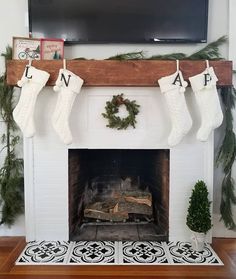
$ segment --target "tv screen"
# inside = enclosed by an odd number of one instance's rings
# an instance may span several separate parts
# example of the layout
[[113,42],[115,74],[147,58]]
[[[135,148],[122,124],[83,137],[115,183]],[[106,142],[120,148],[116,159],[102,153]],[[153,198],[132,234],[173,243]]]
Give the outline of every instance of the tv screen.
[[206,42],[207,38],[208,6],[208,0],[29,0],[29,30],[33,37],[62,38],[67,43],[167,43],[177,43]]

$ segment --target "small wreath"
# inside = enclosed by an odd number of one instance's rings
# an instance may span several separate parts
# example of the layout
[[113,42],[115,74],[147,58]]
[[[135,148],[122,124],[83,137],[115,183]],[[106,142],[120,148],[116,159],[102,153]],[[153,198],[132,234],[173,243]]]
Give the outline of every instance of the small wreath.
[[[121,130],[122,129],[127,129],[127,127],[131,125],[134,129],[135,128],[136,120],[136,116],[139,112],[139,107],[140,107],[136,102],[135,100],[131,101],[123,98],[123,94],[113,96],[112,100],[106,102],[106,106],[105,107],[106,113],[102,113],[102,116],[107,119],[108,119],[108,123],[106,126],[110,128]],[[119,111],[119,107],[124,104],[129,114],[128,116],[124,118],[120,118],[120,117],[116,115]]]

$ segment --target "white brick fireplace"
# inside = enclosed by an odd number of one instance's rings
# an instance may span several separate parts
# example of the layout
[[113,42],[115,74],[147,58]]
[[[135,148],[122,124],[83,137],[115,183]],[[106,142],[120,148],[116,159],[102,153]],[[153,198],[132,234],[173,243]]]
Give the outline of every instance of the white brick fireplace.
[[[200,125],[199,115],[193,93],[189,88],[185,94],[190,112],[193,120],[193,126],[190,132],[179,145],[171,149],[167,144],[167,139],[171,126],[165,101],[158,87],[91,87],[83,88],[74,104],[70,120],[70,125],[74,140],[72,145],[67,146],[62,143],[53,129],[51,123],[51,116],[55,106],[57,95],[48,87],[40,93],[36,104],[35,119],[37,132],[33,139],[24,139],[25,177],[26,232],[27,241],[36,240],[69,240],[68,215],[68,149],[166,149],[170,149],[169,196],[169,240],[189,240],[190,233],[185,224],[189,196],[192,188],[197,180],[202,179],[207,183],[211,200],[213,191],[213,136],[211,135],[207,142],[203,143],[196,140],[196,132]],[[116,95],[122,93],[131,100],[136,100],[140,107],[140,112],[137,117],[137,124],[136,129],[130,128],[124,131],[118,131],[106,127],[106,122],[101,115],[104,110],[106,101],[111,99],[112,95]]]

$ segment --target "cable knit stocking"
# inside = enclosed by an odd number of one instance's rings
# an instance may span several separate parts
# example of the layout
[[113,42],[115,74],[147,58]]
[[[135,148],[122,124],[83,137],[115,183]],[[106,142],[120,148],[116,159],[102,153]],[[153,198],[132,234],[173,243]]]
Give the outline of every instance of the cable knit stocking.
[[78,93],[79,93],[83,83],[83,81],[80,77],[69,71],[65,69],[60,69],[56,84],[54,87],[54,91],[59,92],[55,110],[53,114],[52,121],[53,126],[60,138],[66,145],[72,143],[72,137],[71,132],[69,126],[69,118],[72,108],[73,104]]
[[192,124],[192,120],[189,113],[186,103],[184,93],[187,86],[187,82],[183,78],[181,71],[177,70],[174,74],[164,77],[158,80],[160,87],[161,92],[164,93],[170,115],[172,126],[171,132],[168,138],[168,143],[171,147],[177,145],[188,132],[191,128]]
[[197,139],[201,141],[206,141],[213,130],[221,125],[223,120],[223,114],[221,108],[217,90],[216,86],[217,78],[212,67],[209,67],[203,72],[195,76],[189,78],[192,88],[195,94],[196,100],[200,111],[201,117],[201,126],[197,133]]
[[22,88],[21,91],[20,99],[13,112],[14,119],[20,128],[23,133],[25,137],[32,137],[35,133],[35,128],[33,116],[35,107],[36,100],[38,95],[42,89],[46,84],[49,78],[49,74],[45,71],[39,70],[32,66],[26,66],[25,70],[22,77],[18,82],[17,85]]

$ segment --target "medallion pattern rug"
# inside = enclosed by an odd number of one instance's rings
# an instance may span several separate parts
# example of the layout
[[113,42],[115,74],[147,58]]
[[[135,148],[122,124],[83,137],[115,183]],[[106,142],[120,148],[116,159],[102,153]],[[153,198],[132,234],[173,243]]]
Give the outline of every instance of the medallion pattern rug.
[[209,244],[206,244],[202,252],[192,251],[190,243],[186,242],[174,242],[136,241],[125,241],[121,242],[113,241],[80,241],[76,242],[54,241],[42,241],[40,242],[29,242],[15,263],[18,265],[25,265],[42,264],[46,265],[69,264],[75,265],[120,264],[126,265],[133,264],[142,265],[146,264],[165,265],[173,264],[177,265],[181,264],[196,265],[224,265]]

